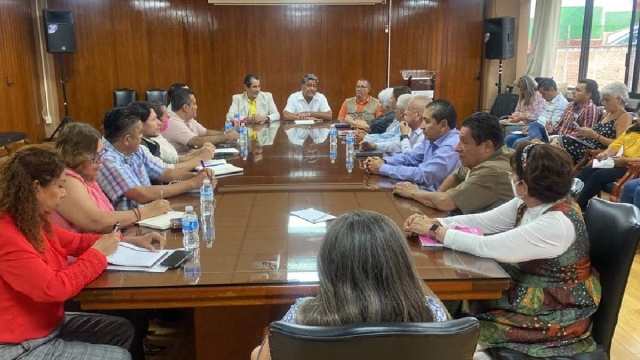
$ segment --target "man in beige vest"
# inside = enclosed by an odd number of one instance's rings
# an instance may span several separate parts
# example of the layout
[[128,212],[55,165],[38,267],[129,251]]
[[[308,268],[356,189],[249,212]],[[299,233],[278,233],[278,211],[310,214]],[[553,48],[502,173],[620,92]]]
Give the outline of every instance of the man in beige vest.
[[369,80],[362,78],[357,81],[356,88],[356,96],[351,98],[346,99],[343,103],[338,116],[338,120],[341,122],[346,122],[354,126],[357,120],[362,120],[368,122],[381,115],[382,115],[382,109],[381,102],[377,99],[370,96],[369,93],[371,89]]

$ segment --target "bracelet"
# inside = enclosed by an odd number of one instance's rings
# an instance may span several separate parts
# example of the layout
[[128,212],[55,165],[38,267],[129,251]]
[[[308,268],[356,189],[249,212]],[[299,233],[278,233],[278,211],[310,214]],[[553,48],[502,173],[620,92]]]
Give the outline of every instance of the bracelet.
[[136,214],[137,220],[142,220],[142,216],[139,208],[135,208],[133,209]]
[[131,209],[131,210],[134,214],[134,215],[136,218],[136,222],[140,220],[138,215],[136,211],[134,210],[136,209]]
[[597,136],[596,141],[600,141],[601,135],[602,134],[598,134],[598,138]]

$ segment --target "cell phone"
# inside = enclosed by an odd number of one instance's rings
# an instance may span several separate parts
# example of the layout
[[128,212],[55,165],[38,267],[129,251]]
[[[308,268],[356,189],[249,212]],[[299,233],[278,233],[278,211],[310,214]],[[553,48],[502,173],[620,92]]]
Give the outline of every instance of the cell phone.
[[169,268],[176,268],[182,264],[190,256],[191,252],[190,250],[176,250],[160,263],[160,265],[165,266]]
[[173,230],[180,230],[182,227],[181,218],[173,218],[171,219],[170,220],[170,228]]

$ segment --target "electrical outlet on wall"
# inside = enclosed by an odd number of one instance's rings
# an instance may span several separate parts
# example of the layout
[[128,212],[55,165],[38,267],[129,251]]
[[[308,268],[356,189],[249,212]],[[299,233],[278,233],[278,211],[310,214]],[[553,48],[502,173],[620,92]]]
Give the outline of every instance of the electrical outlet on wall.
[[45,123],[47,124],[51,124],[52,122],[51,116],[47,115],[45,116],[44,117]]

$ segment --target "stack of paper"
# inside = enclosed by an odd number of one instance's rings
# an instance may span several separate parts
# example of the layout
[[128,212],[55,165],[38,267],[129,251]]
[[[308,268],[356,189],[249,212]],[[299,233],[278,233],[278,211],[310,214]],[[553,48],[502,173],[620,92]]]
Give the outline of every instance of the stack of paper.
[[168,230],[171,226],[170,220],[174,218],[181,218],[184,214],[184,212],[174,211],[169,211],[168,213],[154,217],[142,220],[138,222],[138,225],[158,230]]
[[294,120],[294,123],[297,125],[313,125],[315,123],[314,120]]
[[323,222],[335,219],[336,217],[330,214],[310,208],[305,210],[293,211],[290,213],[293,215],[299,217],[307,221],[315,224],[316,223]]
[[226,164],[225,164],[213,167],[212,169],[214,172],[216,177],[218,178],[235,175],[243,173],[243,168],[238,167],[228,163]]
[[152,252],[146,249],[138,247],[134,245],[126,243],[121,243],[115,253],[107,256],[107,260],[110,265],[106,268],[111,270],[130,271],[159,272],[163,272],[167,270],[167,267],[158,265],[175,250],[160,250]]
[[[211,160],[204,162],[205,166],[206,167],[210,168],[214,168],[221,165],[227,164],[227,161],[224,159],[214,159],[212,160]],[[195,168],[199,171],[202,169],[202,166],[199,166]]]
[[214,152],[214,155],[231,155],[238,154],[239,152],[239,150],[235,148],[216,148]]

